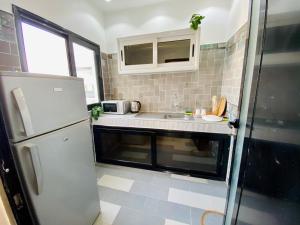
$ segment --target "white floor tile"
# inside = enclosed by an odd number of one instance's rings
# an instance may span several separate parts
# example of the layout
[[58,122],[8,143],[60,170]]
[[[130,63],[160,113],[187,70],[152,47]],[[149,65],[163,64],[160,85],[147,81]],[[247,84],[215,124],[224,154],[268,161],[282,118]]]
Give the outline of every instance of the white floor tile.
[[201,183],[206,184],[208,183],[208,180],[206,179],[199,178],[187,176],[180,175],[174,174],[173,175],[172,173],[171,178],[178,179],[182,180],[189,181],[197,183]]
[[165,219],[165,225],[188,225],[190,224],[183,223],[176,221],[168,219]]
[[185,191],[173,188],[170,188],[169,191],[168,197],[168,201],[196,208],[198,208],[206,210],[214,210],[223,213],[225,209],[225,205],[226,199],[209,195],[202,194],[188,191]]
[[97,220],[94,224],[95,225],[112,225],[119,212],[121,208],[121,206],[107,202],[103,201],[100,201],[101,210],[101,214]]
[[97,184],[101,186],[102,186],[114,189],[123,191],[128,192],[130,191],[132,186],[134,182],[134,180],[123,178],[115,176],[108,175],[104,175],[99,179],[98,180]]

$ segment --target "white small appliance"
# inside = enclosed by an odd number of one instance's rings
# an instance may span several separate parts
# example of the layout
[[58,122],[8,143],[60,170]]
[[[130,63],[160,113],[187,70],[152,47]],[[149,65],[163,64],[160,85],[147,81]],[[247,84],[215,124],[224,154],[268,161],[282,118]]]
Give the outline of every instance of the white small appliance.
[[141,107],[141,103],[138,101],[132,101],[130,105],[131,105],[131,112],[134,113],[138,113],[140,111]]
[[125,114],[129,112],[130,110],[130,102],[125,100],[111,100],[107,101],[102,101],[101,103],[104,113],[111,114]]

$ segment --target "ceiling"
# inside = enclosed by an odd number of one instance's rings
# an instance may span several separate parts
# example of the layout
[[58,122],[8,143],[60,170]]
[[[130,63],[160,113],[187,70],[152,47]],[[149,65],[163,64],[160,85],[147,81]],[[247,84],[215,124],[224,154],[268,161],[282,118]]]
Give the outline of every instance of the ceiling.
[[101,11],[105,12],[109,12],[122,10],[132,8],[144,6],[151,5],[162,2],[168,1],[170,0],[112,0],[109,2],[108,2],[105,0],[93,0],[94,3],[98,6]]

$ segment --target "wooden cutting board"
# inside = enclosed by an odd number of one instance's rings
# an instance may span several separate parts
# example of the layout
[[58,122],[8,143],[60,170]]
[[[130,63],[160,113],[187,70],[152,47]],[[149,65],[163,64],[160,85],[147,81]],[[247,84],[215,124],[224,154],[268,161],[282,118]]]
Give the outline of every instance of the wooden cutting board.
[[219,116],[219,117],[224,115],[226,110],[227,104],[227,99],[225,97],[221,97],[218,108],[218,111],[216,115]]

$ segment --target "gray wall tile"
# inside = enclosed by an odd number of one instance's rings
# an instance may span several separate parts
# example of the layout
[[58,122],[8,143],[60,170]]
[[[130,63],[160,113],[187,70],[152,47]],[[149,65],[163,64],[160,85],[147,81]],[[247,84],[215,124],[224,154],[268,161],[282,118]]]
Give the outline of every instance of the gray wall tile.
[[21,71],[20,61],[16,39],[16,33],[14,23],[14,19],[12,14],[5,12],[0,10],[0,71]]
[[236,116],[238,107],[241,88],[242,76],[244,61],[245,48],[248,35],[248,29],[249,27],[247,22],[231,37],[227,43],[224,60],[223,73],[223,78],[222,82],[221,95],[226,97],[228,101],[228,111],[232,111]]
[[105,94],[105,99],[119,99],[138,100],[142,102],[142,111],[169,112],[181,112],[187,109],[194,109],[197,107],[211,108],[211,100],[210,100],[213,95],[220,95],[221,91],[222,77],[223,60],[225,53],[225,48],[218,48],[218,45],[213,45],[201,50],[199,71],[191,72],[184,72],[138,75],[119,75],[117,68],[117,55],[114,54],[102,57],[105,67],[103,70],[108,72],[104,75],[109,76],[104,80]]

